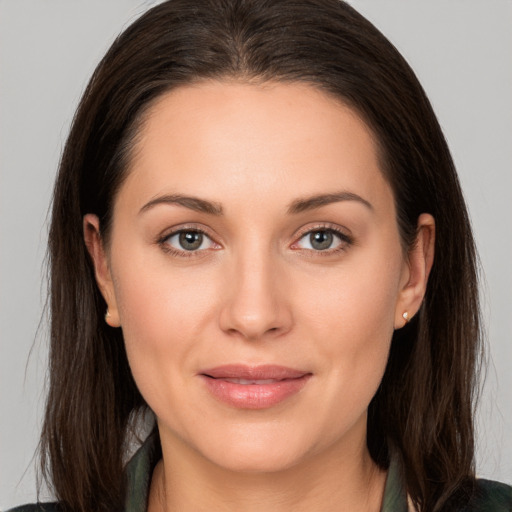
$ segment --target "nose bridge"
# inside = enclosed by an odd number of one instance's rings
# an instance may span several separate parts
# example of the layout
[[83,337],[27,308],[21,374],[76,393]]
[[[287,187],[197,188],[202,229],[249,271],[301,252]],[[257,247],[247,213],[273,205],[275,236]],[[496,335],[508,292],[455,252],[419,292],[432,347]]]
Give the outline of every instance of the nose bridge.
[[255,240],[241,248],[233,254],[229,274],[230,283],[229,290],[221,315],[221,328],[232,333],[236,332],[247,339],[258,339],[271,333],[275,335],[287,331],[291,324],[291,313],[281,287],[282,274],[277,256],[270,247],[259,240]]

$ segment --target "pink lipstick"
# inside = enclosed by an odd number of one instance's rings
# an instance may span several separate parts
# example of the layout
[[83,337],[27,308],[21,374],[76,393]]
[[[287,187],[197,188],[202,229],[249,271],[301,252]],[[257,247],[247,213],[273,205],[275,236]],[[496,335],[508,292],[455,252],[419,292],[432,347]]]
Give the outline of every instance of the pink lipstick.
[[204,381],[209,392],[217,399],[236,408],[249,409],[265,409],[276,405],[299,392],[306,384],[312,374],[304,371],[275,365],[250,366],[236,364],[238,365],[225,365],[201,371],[199,375]]

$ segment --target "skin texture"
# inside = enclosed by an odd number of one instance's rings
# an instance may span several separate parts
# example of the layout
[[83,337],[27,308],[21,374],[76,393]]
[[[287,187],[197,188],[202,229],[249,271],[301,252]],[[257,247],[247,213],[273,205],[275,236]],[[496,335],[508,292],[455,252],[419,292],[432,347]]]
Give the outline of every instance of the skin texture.
[[[418,220],[418,242],[407,255],[401,246],[392,191],[381,172],[371,131],[352,109],[308,85],[271,83],[254,85],[232,82],[204,82],[170,91],[152,107],[141,130],[128,175],[115,200],[110,247],[102,245],[98,220],[93,214],[84,218],[85,240],[95,264],[97,280],[109,308],[108,324],[123,329],[129,363],[138,387],[157,418],[164,455],[153,476],[149,510],[352,510],[379,510],[386,476],[370,460],[365,441],[367,409],[385,370],[393,330],[404,326],[403,312],[412,317],[420,307],[433,257],[434,220],[424,213]],[[211,396],[200,375],[205,368],[234,364],[278,364],[312,374],[301,391],[276,405],[256,410],[231,406]],[[198,251],[184,251],[174,233],[180,229],[206,232]],[[197,211],[197,202],[172,203],[161,198],[180,195],[209,201],[218,212]],[[309,234],[315,231],[323,235],[339,230],[328,250],[314,249]],[[335,201],[303,203],[312,197],[341,194]]]

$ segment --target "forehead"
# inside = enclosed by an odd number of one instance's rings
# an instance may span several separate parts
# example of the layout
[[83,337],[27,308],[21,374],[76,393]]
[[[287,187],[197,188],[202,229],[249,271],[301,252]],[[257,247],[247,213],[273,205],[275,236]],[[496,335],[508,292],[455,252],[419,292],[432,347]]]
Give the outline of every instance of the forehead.
[[342,189],[366,195],[369,201],[377,202],[391,192],[380,170],[377,148],[372,132],[355,111],[333,97],[309,85],[292,83],[268,83],[256,85],[244,83],[209,81],[178,88],[161,96],[149,109],[141,126],[131,161],[127,183],[140,196],[172,192],[199,195],[223,202],[249,189],[253,196],[269,194],[280,188],[280,198],[285,199]]

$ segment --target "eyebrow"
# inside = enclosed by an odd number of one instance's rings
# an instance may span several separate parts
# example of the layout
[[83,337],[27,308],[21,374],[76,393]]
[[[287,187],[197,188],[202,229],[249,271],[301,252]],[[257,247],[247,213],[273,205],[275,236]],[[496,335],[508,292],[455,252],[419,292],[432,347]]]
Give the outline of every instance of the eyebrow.
[[295,214],[314,209],[337,202],[348,201],[355,201],[360,203],[369,209],[373,211],[373,207],[371,203],[355,193],[343,191],[336,193],[315,195],[307,198],[298,199],[292,202],[288,208],[288,213]]
[[218,203],[209,201],[195,197],[181,195],[179,194],[174,194],[170,195],[165,195],[159,196],[151,200],[140,209],[139,214],[145,212],[158,205],[165,204],[182,206],[189,209],[203,213],[219,216],[223,214],[222,206]]

